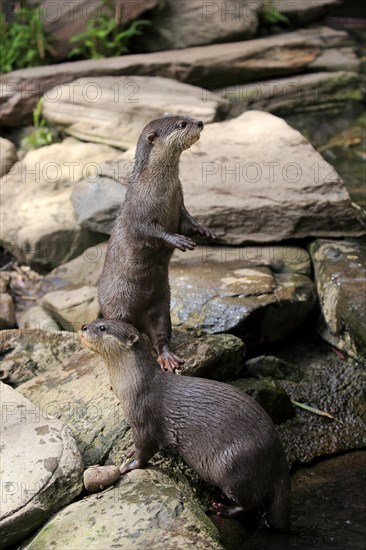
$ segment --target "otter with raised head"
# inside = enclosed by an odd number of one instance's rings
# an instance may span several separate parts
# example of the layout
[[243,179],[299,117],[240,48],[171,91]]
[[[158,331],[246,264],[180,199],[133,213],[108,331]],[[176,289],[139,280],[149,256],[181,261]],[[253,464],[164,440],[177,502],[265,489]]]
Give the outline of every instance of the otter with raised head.
[[282,530],[288,530],[290,525],[290,485],[288,465],[280,439],[270,418],[256,401],[230,385],[210,380],[185,376],[178,376],[162,371],[150,351],[148,344],[133,326],[117,320],[97,320],[82,326],[80,333],[81,340],[88,347],[102,356],[106,363],[114,392],[120,401],[131,426],[135,445],[135,450],[129,462],[121,467],[122,475],[136,468],[142,468],[155,453],[162,449],[176,449],[189,466],[205,481],[219,488],[229,500],[230,504],[214,503],[214,512],[234,518],[242,513],[264,508],[273,527]]
[[179,178],[179,162],[181,154],[198,140],[204,124],[186,116],[165,116],[149,123],[143,130],[138,140],[133,171],[126,194],[125,200],[116,219],[110,239],[104,266],[98,285],[99,300],[103,317],[122,320],[131,324],[149,336],[162,369],[172,371],[183,361],[172,353],[169,348],[171,332],[170,305],[170,290],[168,276],[168,266],[175,247],[183,251],[193,250],[196,245],[188,236],[196,234],[210,238],[216,237],[212,232],[195,221],[184,207],[182,187]]

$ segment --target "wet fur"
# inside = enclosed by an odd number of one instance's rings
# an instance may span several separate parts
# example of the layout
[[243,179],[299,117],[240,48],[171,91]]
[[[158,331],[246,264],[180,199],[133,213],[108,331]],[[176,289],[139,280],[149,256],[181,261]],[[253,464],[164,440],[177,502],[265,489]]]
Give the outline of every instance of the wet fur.
[[[183,193],[179,177],[179,162],[181,153],[199,139],[203,124],[188,117],[168,116],[150,122],[144,129],[138,141],[133,172],[126,194],[125,202],[121,208],[113,228],[109,243],[105,262],[98,286],[99,300],[102,313],[105,318],[124,320],[148,335],[158,356],[168,350],[171,333],[170,306],[170,290],[168,278],[168,266],[175,247],[185,250],[194,248],[195,244],[188,236],[197,233],[213,236],[210,232],[193,220],[184,206]],[[183,123],[187,124],[185,128],[179,127]]]
[[[152,356],[148,347],[135,328],[122,322],[102,320],[86,325],[86,331],[81,333],[84,343],[103,357],[106,361],[112,386],[125,411],[131,425],[136,449],[134,458],[124,472],[141,467],[158,451],[164,448],[177,450],[189,466],[207,482],[219,488],[240,509],[249,512],[264,506],[273,527],[283,530],[289,530],[290,485],[288,465],[281,442],[270,418],[256,402],[238,389],[226,384],[205,379],[173,375],[162,371]],[[99,328],[102,323],[107,328],[102,334]]]

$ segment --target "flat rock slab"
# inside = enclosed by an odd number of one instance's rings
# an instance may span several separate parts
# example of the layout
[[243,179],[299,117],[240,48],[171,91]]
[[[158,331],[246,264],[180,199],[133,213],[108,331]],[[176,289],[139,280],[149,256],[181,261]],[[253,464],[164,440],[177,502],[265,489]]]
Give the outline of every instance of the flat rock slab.
[[167,475],[155,469],[145,469],[132,472],[123,477],[115,487],[100,494],[90,496],[70,505],[54,517],[25,548],[29,550],[39,550],[50,547],[56,550],[72,550],[87,546],[88,550],[99,550],[103,548],[113,548],[137,550],[144,548],[159,550],[163,548],[168,550],[194,548],[202,550],[219,550],[224,548],[220,545],[217,531],[193,495],[187,483],[183,482],[179,485]]
[[351,241],[316,240],[310,247],[311,256],[313,261],[316,285],[323,316],[320,328],[322,337],[331,344],[352,356],[357,358],[366,359],[366,246],[360,242]]
[[55,331],[53,326],[53,332],[38,329],[4,330],[0,332],[0,354],[2,358],[1,364],[0,377],[1,381],[16,387],[20,384],[27,381],[39,374],[58,369],[61,364],[75,353],[83,348],[78,337],[75,333]]
[[[358,73],[345,70],[337,71],[335,66],[335,72],[315,72],[294,77],[279,78],[246,84],[240,86],[230,87],[217,91],[218,95],[231,102],[230,113],[234,117],[249,109],[260,109],[281,116],[292,116],[299,113],[318,115],[319,111],[327,113],[344,111],[345,102],[349,102],[362,104],[363,94],[360,86],[361,77]],[[345,52],[338,52],[338,62],[346,69],[348,59]],[[353,52],[348,62],[354,63]]]
[[241,337],[248,346],[272,343],[282,338],[301,326],[315,304],[315,291],[313,283],[308,277],[298,274],[283,274],[275,275],[266,267],[227,270],[225,266],[207,264],[203,266],[185,267],[171,267],[170,272],[171,294],[171,316],[173,325],[199,333],[212,333],[231,332]]
[[8,174],[1,179],[2,197],[1,220],[2,227],[1,244],[8,249],[22,262],[43,269],[52,268],[81,253],[85,248],[99,241],[103,238],[80,227],[75,220],[70,199],[72,187],[76,182],[84,177],[94,178],[95,169],[101,161],[111,160],[117,156],[116,150],[105,145],[81,143],[69,137],[63,142],[44,147],[28,153],[22,161],[16,163]]
[[[127,55],[113,58],[72,62],[20,70],[0,76],[0,113],[3,125],[18,126],[30,121],[33,110],[42,95],[47,95],[48,90],[84,77],[118,76],[123,75],[157,76],[169,78],[210,89],[294,74],[316,70],[334,70],[333,60],[326,56],[328,50],[339,51],[339,49],[351,45],[347,33],[325,27],[280,34],[253,40],[157,52],[148,54]],[[212,4],[214,9],[225,5]],[[352,58],[357,59],[355,53]]]
[[[76,80],[48,92],[42,107],[42,114],[47,120],[62,127],[66,133],[85,141],[108,144],[125,150],[134,145],[145,125],[153,119],[160,117],[166,113],[183,114],[189,113],[190,117],[209,123],[217,119],[219,108],[225,105],[221,97],[216,96],[201,88],[166,78],[137,76],[97,77],[93,76]],[[201,100],[207,98],[206,102]]]
[[[323,236],[332,237],[365,235],[366,225],[359,210],[353,207],[349,194],[341,178],[332,166],[325,161],[300,132],[292,128],[283,120],[271,114],[259,111],[249,111],[232,120],[212,124],[206,128],[200,141],[181,157],[180,174],[188,210],[198,221],[214,230],[220,244],[240,245],[244,243],[276,242],[287,239],[299,239]],[[121,166],[119,180],[114,186],[127,185],[135,150],[129,150],[119,157],[118,162]],[[105,210],[105,216],[100,231],[105,230],[107,214],[112,212],[112,202]],[[91,218],[84,226],[96,228],[96,219]],[[92,197],[94,187],[90,185],[88,192],[84,189],[87,197]]]
[[39,409],[29,400],[6,384],[0,383],[2,406],[1,469],[2,489],[2,499],[0,523],[3,547],[19,541],[47,519],[50,515],[70,502],[81,492],[83,465],[81,457],[70,429],[64,424],[48,414],[45,409]]

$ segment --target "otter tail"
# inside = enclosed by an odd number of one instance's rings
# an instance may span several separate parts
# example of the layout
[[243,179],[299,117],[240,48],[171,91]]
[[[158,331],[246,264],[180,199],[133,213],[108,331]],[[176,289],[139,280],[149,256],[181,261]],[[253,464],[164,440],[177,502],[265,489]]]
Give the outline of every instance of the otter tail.
[[282,478],[280,482],[275,485],[272,498],[269,500],[266,508],[268,519],[270,524],[274,529],[285,532],[290,532],[290,480],[288,474]]

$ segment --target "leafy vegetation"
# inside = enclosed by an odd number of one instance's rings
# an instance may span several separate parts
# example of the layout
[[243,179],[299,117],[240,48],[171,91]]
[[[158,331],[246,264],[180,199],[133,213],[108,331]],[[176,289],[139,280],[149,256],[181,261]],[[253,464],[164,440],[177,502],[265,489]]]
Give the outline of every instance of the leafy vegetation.
[[142,34],[142,27],[151,24],[146,20],[136,20],[127,26],[121,24],[121,14],[117,2],[113,19],[107,14],[102,14],[97,18],[89,21],[85,31],[76,35],[71,38],[70,42],[78,45],[71,50],[68,57],[77,57],[89,59],[98,59],[104,57],[118,56],[129,52],[129,43],[132,37],[137,36]]
[[[46,33],[43,26],[40,8],[26,7],[25,2],[20,2],[16,6],[14,13],[14,20],[10,22],[6,21],[5,15],[0,11],[0,73],[6,73],[18,69],[32,67],[52,62],[52,36]],[[129,44],[132,37],[142,34],[142,27],[150,25],[150,21],[142,20],[136,20],[127,25],[122,25],[121,8],[120,3],[110,0],[103,0],[105,5],[110,8],[110,13],[105,13],[88,22],[86,30],[74,36],[69,41],[76,45],[69,54],[68,58],[89,59],[96,59],[121,55],[129,52]],[[110,14],[113,10],[114,5],[114,17]]]
[[22,147],[27,150],[34,149],[47,145],[50,145],[54,140],[54,135],[53,131],[49,128],[48,129],[46,121],[43,117],[42,114],[43,96],[38,102],[33,112],[33,119],[34,129],[32,133],[22,139]]
[[47,36],[44,32],[39,9],[32,9],[21,6],[16,8],[14,15],[14,21],[10,23],[6,21],[4,14],[0,12],[0,67],[2,74],[10,71],[23,68],[31,67],[49,62],[48,52],[52,50],[47,42]]
[[276,8],[274,4],[274,0],[266,0],[263,6],[261,13],[261,20],[264,25],[269,25],[269,26],[283,23],[290,27],[291,24],[289,20],[288,17],[283,14]]

